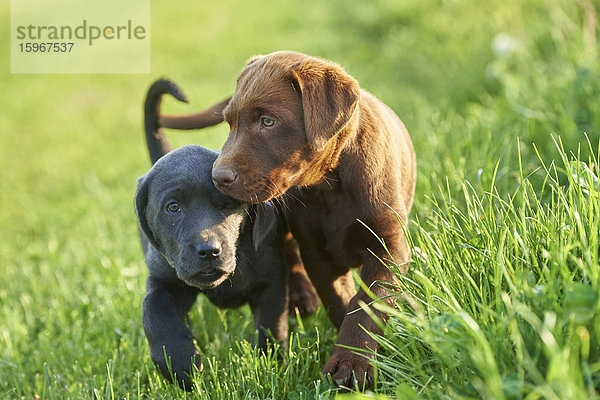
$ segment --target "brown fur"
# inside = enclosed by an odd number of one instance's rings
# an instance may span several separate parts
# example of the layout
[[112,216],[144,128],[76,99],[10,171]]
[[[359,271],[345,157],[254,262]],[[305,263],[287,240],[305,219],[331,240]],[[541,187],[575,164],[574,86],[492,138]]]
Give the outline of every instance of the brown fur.
[[[182,116],[160,115],[159,122],[160,126],[175,129],[197,129],[214,125],[223,121],[222,111],[228,104],[230,100],[229,98],[207,109],[198,113]],[[157,107],[160,107],[160,103],[158,103]]]
[[[404,269],[410,257],[410,250],[397,216],[406,224],[413,200],[416,175],[416,161],[409,134],[400,120],[387,106],[359,87],[357,82],[336,64],[295,52],[279,52],[251,59],[241,73],[234,93],[223,113],[232,130],[213,168],[213,179],[219,190],[240,200],[254,203],[277,198],[282,205],[291,232],[299,244],[302,260],[333,324],[340,329],[338,340],[322,373],[331,375],[337,385],[347,387],[369,387],[373,382],[373,370],[367,358],[339,345],[377,351],[377,345],[367,332],[381,333],[379,327],[360,307],[373,301],[362,289],[355,295],[350,268],[362,266],[361,278],[373,294],[389,303],[393,302],[386,283],[395,283],[395,276],[380,260],[392,259]],[[276,121],[273,126],[265,126],[263,117]],[[372,308],[375,315],[384,320],[388,317]],[[388,251],[381,245],[377,237],[384,239]],[[377,236],[360,223],[367,225]]]

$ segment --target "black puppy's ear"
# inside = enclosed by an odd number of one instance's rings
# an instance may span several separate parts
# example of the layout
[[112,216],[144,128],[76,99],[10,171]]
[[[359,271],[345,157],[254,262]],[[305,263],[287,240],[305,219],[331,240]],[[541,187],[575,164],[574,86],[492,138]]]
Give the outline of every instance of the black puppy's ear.
[[137,184],[137,189],[135,199],[135,210],[140,228],[147,239],[154,248],[161,249],[155,238],[154,235],[149,226],[146,219],[146,211],[148,200],[148,196],[149,188],[147,174],[138,179]]
[[277,214],[275,208],[271,202],[265,202],[255,207],[255,216],[252,233],[254,248],[256,252],[269,235],[272,232],[277,229]]

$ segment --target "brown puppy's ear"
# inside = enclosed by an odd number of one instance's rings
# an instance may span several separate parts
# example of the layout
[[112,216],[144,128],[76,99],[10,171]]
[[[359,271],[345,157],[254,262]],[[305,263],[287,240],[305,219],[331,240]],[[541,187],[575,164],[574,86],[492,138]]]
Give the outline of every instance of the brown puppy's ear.
[[135,210],[140,228],[144,235],[153,247],[160,251],[160,247],[155,238],[154,235],[149,226],[146,219],[146,211],[148,200],[148,183],[147,174],[138,179],[137,184],[137,189],[135,199]]
[[305,127],[308,143],[315,150],[320,151],[324,149],[327,142],[348,123],[356,108],[360,95],[360,90],[357,81],[349,75],[339,66],[324,61],[311,59],[302,63],[292,72],[301,93]]
[[255,216],[252,233],[254,250],[257,251],[266,238],[275,230],[277,229],[277,214],[275,208],[271,202],[265,202],[255,207]]

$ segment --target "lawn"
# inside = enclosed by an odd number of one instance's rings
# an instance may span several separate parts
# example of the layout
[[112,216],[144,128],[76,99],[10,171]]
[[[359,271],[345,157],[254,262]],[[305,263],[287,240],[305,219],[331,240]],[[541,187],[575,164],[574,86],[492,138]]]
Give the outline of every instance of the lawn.
[[[274,1],[178,2],[152,1],[151,74],[119,75],[10,75],[9,50],[10,11],[8,2],[0,3],[2,61],[0,71],[0,263],[0,398],[13,399],[173,399],[332,399],[340,395],[319,375],[337,335],[322,310],[304,319],[290,318],[290,345],[285,364],[252,351],[252,321],[249,309],[222,312],[200,297],[190,316],[206,368],[189,395],[163,380],[151,361],[140,318],[146,272],[133,207],[136,180],[150,167],[142,131],[142,100],[148,85],[159,76],[169,77],[185,90],[191,105],[165,101],[164,110],[175,113],[201,109],[231,94],[238,73],[248,57],[281,49],[295,50],[337,61],[365,87],[393,108],[410,130],[418,157],[417,193],[408,228],[413,254],[410,270],[402,280],[376,363],[380,381],[372,393],[375,398],[510,399],[579,399],[600,397],[600,163],[600,66],[598,62],[600,7],[595,0],[508,0],[502,1],[442,0],[291,2]],[[226,125],[199,132],[173,132],[168,135],[174,145],[197,143],[217,150],[226,139]]]

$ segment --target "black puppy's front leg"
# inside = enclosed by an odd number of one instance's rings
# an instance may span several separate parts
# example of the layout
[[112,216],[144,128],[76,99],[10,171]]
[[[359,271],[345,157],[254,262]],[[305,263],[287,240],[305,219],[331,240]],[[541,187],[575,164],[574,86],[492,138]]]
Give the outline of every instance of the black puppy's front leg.
[[[147,280],[147,291],[142,303],[142,316],[143,326],[149,343],[151,358],[166,378],[171,379],[171,372],[175,375],[179,385],[186,390],[191,390],[190,375],[193,362],[201,372],[202,366],[201,358],[194,345],[194,336],[184,322],[187,314],[198,294],[198,289],[182,284],[169,283],[149,276]],[[170,360],[169,364],[165,358],[165,353]]]

